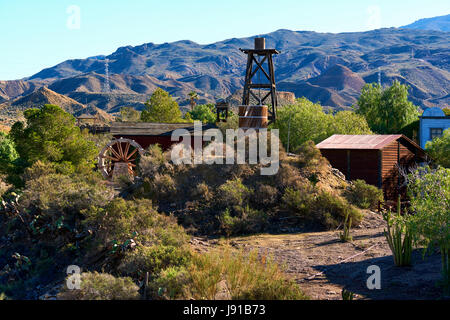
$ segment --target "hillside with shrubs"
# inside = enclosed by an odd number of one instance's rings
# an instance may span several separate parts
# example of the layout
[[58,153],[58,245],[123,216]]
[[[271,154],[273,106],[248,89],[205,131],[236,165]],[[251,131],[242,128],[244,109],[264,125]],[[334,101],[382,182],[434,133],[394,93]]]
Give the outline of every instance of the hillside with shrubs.
[[237,251],[224,245],[205,252],[198,252],[190,244],[191,237],[197,235],[216,238],[267,232],[291,232],[303,230],[325,230],[339,227],[346,216],[351,216],[355,226],[362,220],[362,212],[353,199],[360,199],[347,182],[334,172],[312,142],[304,143],[297,151],[297,156],[287,156],[282,150],[280,169],[276,176],[260,176],[258,165],[174,165],[170,160],[170,151],[164,152],[155,144],[139,161],[138,176],[134,182],[124,181],[118,186],[105,181],[95,167],[95,157],[107,137],[90,135],[77,129],[74,118],[56,106],[47,105],[40,109],[30,109],[25,112],[26,123],[16,123],[9,133],[1,136],[3,149],[14,150],[0,160],[8,164],[2,167],[1,183],[0,236],[0,292],[13,299],[36,299],[54,285],[63,283],[67,266],[76,265],[82,268],[82,289],[77,291],[61,288],[58,295],[62,299],[213,299],[221,296],[228,299],[306,299],[299,286],[285,275],[283,269],[271,257],[248,251]]
[[[350,182],[322,156],[314,143],[335,133],[370,133],[386,121],[365,121],[376,112],[369,110],[367,115],[346,111],[332,115],[305,99],[299,99],[294,105],[286,107],[279,113],[282,120],[275,125],[280,131],[279,170],[272,176],[261,175],[261,165],[175,164],[171,159],[172,150],[163,151],[158,145],[152,145],[137,160],[135,179],[105,180],[96,167],[97,153],[113,138],[107,134],[93,135],[77,127],[75,118],[57,106],[46,105],[39,109],[29,109],[24,112],[25,122],[16,122],[9,132],[0,135],[0,299],[42,299],[51,291],[56,298],[82,300],[153,299],[306,299],[310,298],[276,258],[267,251],[233,246],[231,240],[241,236],[318,233],[332,235],[325,243],[340,244],[348,253],[367,248],[365,244],[353,245],[351,230],[363,224],[366,213],[372,221],[387,220],[387,231],[378,224],[377,234],[370,234],[372,240],[382,235],[384,244],[395,257],[394,263],[402,267],[411,265],[412,248],[426,247],[430,251],[438,247],[442,258],[444,288],[449,288],[448,243],[449,170],[438,166],[427,167],[420,171],[405,173],[405,180],[410,188],[410,202],[403,215],[400,204],[396,215],[389,211],[384,216],[374,212],[383,202],[383,191],[360,180]],[[211,106],[197,107],[183,117],[175,113],[176,121],[192,121],[195,117],[207,123],[214,113]],[[167,114],[177,106],[165,92],[157,91],[164,104],[159,104],[157,99],[148,104],[144,117],[154,117],[152,104],[166,105]],[[66,272],[68,266],[79,266],[81,273],[81,288],[73,291],[68,284],[73,280]],[[447,134],[431,146],[437,156],[444,158]],[[225,136],[227,129],[237,127],[237,116],[233,113],[226,123],[218,125]],[[123,110],[121,122],[131,118],[145,121],[143,115],[131,110]],[[373,87],[374,94],[390,96],[390,90],[405,91],[394,86],[386,91]],[[215,245],[205,247],[197,245],[199,237]],[[295,134],[287,134],[291,128]]]

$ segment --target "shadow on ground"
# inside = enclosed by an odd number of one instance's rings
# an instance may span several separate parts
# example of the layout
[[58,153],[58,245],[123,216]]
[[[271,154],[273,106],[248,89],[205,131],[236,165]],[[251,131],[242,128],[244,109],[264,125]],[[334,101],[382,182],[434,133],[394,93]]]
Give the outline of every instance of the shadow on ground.
[[[330,265],[317,265],[313,267],[323,273],[329,282],[339,285],[352,292],[367,299],[382,300],[405,300],[428,299],[440,299],[442,296],[442,290],[436,285],[441,277],[441,259],[439,254],[435,254],[422,258],[422,250],[413,251],[412,266],[401,268],[394,265],[392,256],[388,256],[370,259],[361,261]],[[380,267],[381,271],[381,290],[369,290],[367,287],[367,279],[372,275],[367,273],[368,267],[374,265]]]

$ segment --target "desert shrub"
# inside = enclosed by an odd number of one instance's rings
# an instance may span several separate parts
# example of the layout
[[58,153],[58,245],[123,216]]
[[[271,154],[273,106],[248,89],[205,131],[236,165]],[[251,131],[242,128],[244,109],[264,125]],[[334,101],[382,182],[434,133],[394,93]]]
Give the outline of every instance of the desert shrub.
[[56,169],[54,164],[53,163],[45,162],[38,160],[30,167],[26,169],[22,178],[26,181],[34,180],[46,175],[51,174],[57,174]]
[[142,277],[145,272],[149,272],[152,276],[160,273],[164,269],[171,267],[182,267],[187,265],[190,260],[190,253],[186,248],[170,246],[153,246],[149,247],[139,246],[134,250],[127,252],[119,265],[118,270],[124,275],[136,277]]
[[187,237],[182,227],[177,224],[175,218],[158,213],[154,208],[150,200],[143,199],[128,201],[120,198],[116,198],[104,207],[97,207],[93,206],[83,212],[86,218],[84,224],[89,228],[96,231],[96,239],[105,245],[112,241],[116,243],[123,243],[129,239],[133,239],[139,244],[147,246],[158,245],[157,244],[177,247],[186,243]]
[[275,178],[277,186],[280,189],[284,189],[288,187],[293,187],[305,181],[305,178],[300,175],[300,171],[297,168],[290,164],[286,163],[281,163],[280,168]]
[[229,180],[224,184],[219,187],[219,201],[223,204],[227,206],[242,206],[248,199],[252,193],[250,189],[245,186],[239,178],[235,178],[237,179]]
[[383,202],[384,200],[383,191],[374,186],[368,184],[362,180],[356,180],[345,193],[345,196],[349,202],[363,209],[373,209],[377,208],[379,202]]
[[309,140],[304,143],[299,147],[294,152],[299,155],[298,159],[298,163],[299,163],[301,167],[314,168],[316,169],[323,168],[323,166],[327,164],[327,160],[322,156],[320,151],[315,145],[313,141]]
[[169,268],[162,270],[158,277],[153,281],[149,285],[147,291],[150,297],[154,299],[162,299],[166,300],[173,299],[183,299],[185,294],[185,288],[188,284],[188,275],[186,269],[183,267],[169,267]]
[[450,294],[450,227],[450,170],[442,167],[435,169],[428,167],[424,167],[416,170],[408,175],[408,191],[411,202],[411,209],[414,214],[408,221],[410,229],[416,244],[423,245],[428,249],[434,248],[438,247],[441,253],[442,269],[442,285],[446,294]]
[[0,203],[1,201],[1,197],[10,189],[11,185],[6,182],[6,177],[1,175],[0,176]]
[[347,215],[352,221],[352,225],[357,225],[361,222],[362,218],[362,213],[356,208],[350,204],[344,199],[326,192],[321,192],[315,199],[313,206],[313,211],[316,219],[324,226],[328,228],[335,228],[344,221]]
[[314,199],[312,194],[306,193],[301,189],[287,188],[282,198],[282,202],[284,206],[288,209],[294,214],[302,217],[306,217],[310,212],[312,205]]
[[233,234],[238,230],[240,230],[240,225],[241,219],[238,217],[232,216],[231,211],[228,207],[220,216],[219,218],[220,224],[221,229],[229,236]]
[[153,178],[144,178],[144,193],[147,197],[156,201],[164,200],[170,198],[175,194],[177,190],[177,186],[175,181],[170,174],[164,174],[156,173]]
[[142,177],[152,177],[159,172],[160,168],[163,166],[166,161],[164,154],[161,148],[158,144],[154,144],[149,146],[147,154],[140,157],[139,165],[139,169]]
[[185,287],[186,293],[186,298],[189,297],[196,299],[214,299],[219,292],[219,283],[225,281],[227,290],[231,299],[278,300],[299,300],[306,299],[306,297],[297,285],[292,280],[288,280],[280,267],[272,259],[265,256],[260,256],[254,251],[250,253],[238,252],[233,252],[228,249],[223,250],[219,250],[205,254],[195,254],[193,257],[193,263],[188,269],[189,285]]
[[221,130],[225,138],[226,135],[226,130],[229,129],[238,129],[239,127],[239,118],[238,114],[231,112],[230,112],[228,117],[227,122],[221,122],[217,123],[218,128]]
[[58,294],[58,298],[62,300],[134,300],[139,299],[140,296],[138,292],[139,288],[132,280],[131,278],[117,278],[109,274],[93,272],[93,273],[87,272],[81,274],[80,290],[71,290],[66,287]]
[[31,210],[37,213],[44,220],[49,219],[51,224],[60,223],[74,219],[78,215],[80,211],[88,208],[91,206],[104,206],[113,196],[113,190],[105,185],[99,180],[100,178],[93,175],[89,177],[77,176],[73,177],[56,173],[45,174],[46,166],[33,167],[37,170],[31,169],[28,173],[29,177],[41,175],[37,178],[27,181],[20,202],[21,211]]
[[219,217],[220,227],[228,236],[232,235],[247,234],[260,232],[264,231],[264,230],[267,225],[269,216],[265,211],[253,209],[247,205],[246,207],[235,206],[232,210],[228,207]]
[[346,200],[327,192],[323,191],[317,194],[305,191],[301,189],[287,188],[282,199],[285,208],[295,215],[300,217],[308,221],[318,223],[324,227],[329,228],[335,228],[345,220],[346,216],[351,220],[353,225],[358,225],[362,219],[362,215],[360,211],[346,201]]
[[276,204],[278,197],[278,190],[274,187],[273,187],[269,185],[261,184],[257,187],[256,196],[252,198],[252,202],[259,206],[267,207]]
[[203,182],[198,184],[192,189],[191,196],[195,198],[199,198],[202,199],[207,202],[211,201],[213,197],[213,194],[208,186],[205,182]]

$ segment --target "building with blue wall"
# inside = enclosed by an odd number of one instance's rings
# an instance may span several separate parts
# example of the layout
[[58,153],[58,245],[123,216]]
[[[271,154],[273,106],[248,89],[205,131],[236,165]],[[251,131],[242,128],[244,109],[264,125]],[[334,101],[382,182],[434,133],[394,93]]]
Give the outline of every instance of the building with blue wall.
[[433,140],[434,138],[442,136],[444,131],[450,128],[450,116],[446,116],[443,110],[439,108],[435,107],[426,109],[423,114],[420,118],[420,134],[419,132],[420,146],[425,150],[426,143]]

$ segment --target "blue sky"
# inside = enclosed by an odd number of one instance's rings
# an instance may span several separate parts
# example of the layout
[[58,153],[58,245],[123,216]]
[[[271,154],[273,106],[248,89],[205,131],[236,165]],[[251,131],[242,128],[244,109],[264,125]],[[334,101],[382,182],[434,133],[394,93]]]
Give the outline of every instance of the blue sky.
[[160,43],[188,39],[204,44],[235,37],[242,37],[271,32],[278,29],[307,30],[332,33],[369,30],[381,27],[398,27],[422,18],[444,15],[450,13],[450,2],[446,0],[425,1],[421,0],[317,0],[313,1],[307,0],[164,0],[69,0],[0,0],[0,80],[10,80],[30,76],[44,68],[49,67],[68,59],[81,58],[114,52],[118,47],[128,45],[138,45],[148,42]]

